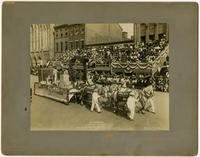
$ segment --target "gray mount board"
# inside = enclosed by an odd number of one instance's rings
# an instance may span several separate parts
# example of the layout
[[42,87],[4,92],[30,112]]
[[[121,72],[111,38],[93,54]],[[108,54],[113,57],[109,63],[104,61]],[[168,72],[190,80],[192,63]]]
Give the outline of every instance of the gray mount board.
[[[104,2],[94,2],[96,3],[82,2],[77,3],[71,2],[4,2],[2,9],[2,88],[2,150],[3,154],[12,155],[149,155],[168,155],[185,156],[197,154],[197,116],[198,112],[197,103],[197,91],[198,87],[197,78],[197,73],[198,49],[197,45],[198,39],[198,4],[189,2],[167,2],[163,3],[149,2],[128,2],[124,3]],[[30,24],[91,23],[169,23],[170,61],[170,131],[30,131],[30,87],[30,49],[29,28]]]

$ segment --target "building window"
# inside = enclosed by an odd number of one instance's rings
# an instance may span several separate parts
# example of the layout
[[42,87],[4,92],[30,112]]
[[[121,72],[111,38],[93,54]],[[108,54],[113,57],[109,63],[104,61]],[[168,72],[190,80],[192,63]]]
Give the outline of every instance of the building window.
[[74,29],[75,35],[77,35],[79,34],[79,27],[77,27]]
[[65,45],[65,50],[68,50],[68,44],[66,40]]
[[61,34],[61,38],[63,36],[62,32]]
[[58,43],[56,43],[56,52],[58,52]]
[[84,48],[84,41],[83,39],[80,43],[80,48]]
[[76,42],[74,42],[73,45],[73,49],[76,49]]
[[63,43],[61,41],[61,52],[63,52]]
[[56,29],[55,36],[58,37],[58,31]]
[[145,44],[146,40],[146,36],[141,36],[141,42],[144,42]]
[[80,41],[79,46],[81,50],[82,47],[82,41]]
[[79,47],[78,41],[76,41],[76,49],[80,48]]
[[73,44],[74,43],[70,42],[70,49],[73,49]]
[[158,34],[159,40],[162,38],[163,38],[164,33],[160,33],[162,34]]
[[84,34],[85,29],[83,27],[81,30],[81,34]]
[[67,37],[68,33],[68,32],[66,32],[65,34]]
[[70,34],[70,36],[73,36],[73,29],[71,29]]
[[149,39],[153,41],[154,39],[155,41],[155,35],[149,35]]

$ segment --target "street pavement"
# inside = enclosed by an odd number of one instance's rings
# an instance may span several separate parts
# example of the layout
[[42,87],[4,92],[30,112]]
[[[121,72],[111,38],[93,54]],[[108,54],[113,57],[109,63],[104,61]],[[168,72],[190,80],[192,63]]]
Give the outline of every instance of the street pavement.
[[[156,114],[154,114],[147,112],[143,114],[136,113],[134,121],[130,121],[124,116],[116,114],[110,111],[104,109],[102,113],[92,112],[87,108],[77,103],[69,103],[69,106],[62,103],[46,98],[39,96],[33,94],[32,98],[31,107],[31,114],[30,112],[31,120],[31,130],[97,130],[95,131],[102,130],[129,130],[127,131],[136,130],[169,130],[169,93],[155,92],[153,99],[155,104]],[[31,76],[31,87],[33,90],[33,85],[37,80],[37,76]]]

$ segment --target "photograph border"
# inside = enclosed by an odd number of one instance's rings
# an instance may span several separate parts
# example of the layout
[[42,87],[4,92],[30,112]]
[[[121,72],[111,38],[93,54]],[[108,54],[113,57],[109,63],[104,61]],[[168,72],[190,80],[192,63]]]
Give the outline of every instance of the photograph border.
[[[196,155],[198,150],[198,146],[197,142],[198,134],[197,130],[198,126],[197,122],[198,108],[198,84],[197,80],[198,76],[197,68],[198,58],[198,3],[190,2],[166,2],[164,3],[152,2],[63,2],[4,2],[2,8],[2,153],[8,155],[119,155],[144,155],[142,156],[163,155],[183,156]],[[170,120],[170,131],[67,131],[30,131],[30,32],[29,28],[30,24],[73,23],[169,23],[170,78],[169,87],[170,102],[169,106]]]

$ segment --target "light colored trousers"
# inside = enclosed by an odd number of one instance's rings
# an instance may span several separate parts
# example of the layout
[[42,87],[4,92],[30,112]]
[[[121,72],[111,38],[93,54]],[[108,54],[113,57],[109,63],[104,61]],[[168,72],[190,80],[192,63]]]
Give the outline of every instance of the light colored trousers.
[[147,101],[152,110],[152,112],[155,112],[155,108],[154,101],[153,102],[152,98],[149,98]]
[[136,103],[139,101],[137,99],[132,96],[129,96],[128,100],[127,98],[127,106],[129,110],[128,117],[133,120],[134,118],[135,113]]
[[97,112],[101,112],[101,110],[99,105],[98,98],[101,97],[97,94],[99,93],[94,92],[92,95],[92,100],[91,111],[93,111],[95,107],[96,110],[97,108]]
[[133,120],[134,119],[135,111],[135,106],[133,106],[130,108],[129,109],[130,112],[128,113],[128,117]]

